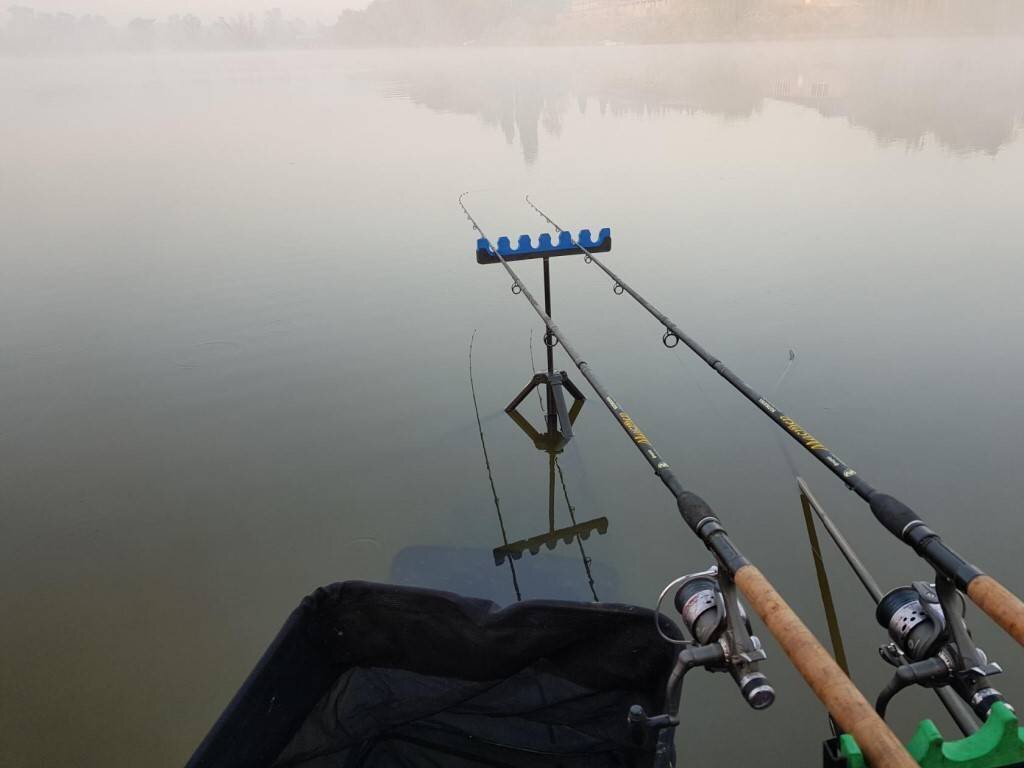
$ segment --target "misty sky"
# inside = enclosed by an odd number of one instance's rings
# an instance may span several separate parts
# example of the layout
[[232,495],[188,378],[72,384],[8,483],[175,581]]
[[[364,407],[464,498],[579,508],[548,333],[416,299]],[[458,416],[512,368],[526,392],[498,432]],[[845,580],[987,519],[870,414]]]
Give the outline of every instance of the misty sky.
[[65,12],[77,15],[92,13],[107,16],[111,21],[122,22],[134,17],[164,17],[173,13],[193,13],[205,19],[209,19],[244,12],[260,15],[271,8],[280,7],[288,17],[295,16],[311,20],[333,21],[341,11],[347,8],[361,8],[366,6],[370,0],[19,0],[18,4],[49,12]]

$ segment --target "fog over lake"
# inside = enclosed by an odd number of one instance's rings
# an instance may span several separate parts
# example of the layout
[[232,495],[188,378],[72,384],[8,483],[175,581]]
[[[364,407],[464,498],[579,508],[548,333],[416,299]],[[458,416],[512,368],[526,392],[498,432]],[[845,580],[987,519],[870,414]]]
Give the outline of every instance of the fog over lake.
[[[880,488],[909,502],[961,553],[1020,594],[1024,345],[1021,340],[1024,47],[1017,38],[692,43],[686,45],[215,52],[0,58],[0,557],[4,652],[0,658],[0,765],[183,765],[301,597],[328,582],[363,579],[451,589],[506,604],[516,599],[508,566],[491,558],[502,538],[480,449],[466,363],[471,335],[477,397],[508,539],[547,531],[547,459],[502,411],[544,360],[539,322],[499,267],[476,264],[475,235],[456,203],[460,193],[491,236],[551,231],[523,200],[527,192],[564,227],[613,228],[609,266]],[[823,641],[828,637],[795,486],[771,424],[686,349],[665,350],[659,326],[594,267],[569,256],[551,262],[556,320],[681,476],[720,513],[731,535]],[[709,554],[679,520],[674,504],[590,391],[561,466],[577,520],[607,517],[608,529],[584,542],[599,599],[651,607],[669,579],[709,566]],[[764,630],[777,703],[764,713],[749,710],[723,675],[688,677],[678,744],[685,766],[814,764],[828,732],[824,711]],[[934,575],[874,522],[866,506],[807,456],[793,454],[799,469],[885,589]],[[822,540],[854,680],[871,699],[892,675],[876,650],[886,640],[871,603],[830,542]],[[523,598],[593,599],[580,551],[574,543],[515,562]],[[1011,702],[1024,703],[1024,664],[1018,647],[973,608],[968,612],[977,641],[1007,671],[995,682]],[[956,730],[931,693],[913,690],[896,699],[887,718],[904,741],[927,715],[951,738]],[[519,274],[539,294],[540,265],[524,262]],[[792,349],[795,363],[776,392]],[[570,520],[560,498],[557,524]]]

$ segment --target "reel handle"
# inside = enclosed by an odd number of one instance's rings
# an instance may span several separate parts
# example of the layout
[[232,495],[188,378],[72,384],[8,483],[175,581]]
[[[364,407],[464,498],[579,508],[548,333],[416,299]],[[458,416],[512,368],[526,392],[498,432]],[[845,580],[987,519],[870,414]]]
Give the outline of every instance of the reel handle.
[[775,690],[763,673],[755,671],[740,677],[733,676],[741,694],[750,707],[756,710],[766,709],[771,706],[775,699]]

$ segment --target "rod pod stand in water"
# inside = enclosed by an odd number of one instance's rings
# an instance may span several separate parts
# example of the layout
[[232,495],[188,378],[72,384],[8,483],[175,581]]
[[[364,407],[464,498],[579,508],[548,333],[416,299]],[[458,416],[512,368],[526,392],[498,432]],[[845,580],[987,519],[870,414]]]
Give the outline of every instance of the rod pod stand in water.
[[[747,384],[682,330],[668,317],[652,305],[598,259],[593,251],[573,240],[569,240],[584,253],[586,262],[593,262],[614,281],[613,291],[617,294],[627,293],[666,328],[662,340],[666,347],[673,348],[682,342],[864,500],[868,503],[875,517],[891,534],[911,547],[942,576],[953,582],[957,588],[965,592],[976,605],[1020,644],[1024,646],[1024,603],[1004,586],[964,559],[954,551],[907,506],[892,496],[879,492],[815,437]],[[526,202],[559,233],[567,233],[527,197]]]
[[[538,387],[543,385],[546,391],[545,412],[548,433],[560,430],[563,439],[563,445],[572,439],[574,418],[570,418],[570,409],[566,408],[565,390],[574,398],[573,410],[585,402],[585,397],[573,383],[565,371],[555,372],[554,367],[553,350],[558,341],[547,328],[543,337],[546,350],[546,371],[536,372],[528,383],[505,409],[506,413],[513,416],[518,414],[518,406]],[[542,236],[538,245],[534,246],[528,235],[520,237],[517,248],[512,247],[508,238],[499,238],[497,246],[492,248],[490,241],[483,237],[478,241],[476,254],[478,264],[505,264],[507,260],[522,260],[543,259],[544,312],[548,317],[552,317],[552,300],[550,266],[550,257],[583,252],[572,236],[567,233],[560,237],[558,246],[552,243],[549,235]],[[579,237],[597,251],[608,251],[611,247],[610,232],[604,231],[596,244],[590,239],[589,232],[583,231]],[[519,293],[521,289],[519,282],[513,282],[512,293]]]
[[[546,371],[535,372],[531,379],[506,407],[505,411],[531,440],[536,448],[548,453],[548,509],[549,529],[544,533],[513,542],[507,542],[493,550],[495,564],[500,565],[508,555],[517,560],[525,551],[535,555],[543,545],[552,550],[560,542],[567,544],[587,538],[594,530],[603,535],[607,530],[608,522],[604,517],[577,523],[573,518],[571,526],[555,529],[555,478],[558,456],[573,437],[573,426],[586,399],[565,371],[555,371],[553,352],[557,340],[547,329],[543,337],[546,350]],[[515,260],[543,259],[544,312],[550,317],[552,313],[552,296],[549,257],[582,252],[574,246],[560,248],[552,244],[547,236],[536,249],[525,235],[514,250],[505,238],[499,239],[497,249],[492,249],[485,239],[477,243],[477,264],[499,264],[494,254],[501,253]],[[544,401],[545,432],[538,431],[518,409],[534,390],[543,386],[546,394]],[[599,242],[602,250],[610,250],[611,244],[610,235]],[[570,408],[566,404],[566,392],[574,399]],[[511,287],[514,294],[521,290],[517,282]]]
[[[674,497],[683,520],[713,554],[722,570],[726,572],[786,653],[795,667],[839,725],[861,745],[873,768],[912,768],[916,764],[903,746],[837,664],[760,571],[747,560],[733,544],[719,519],[703,499],[685,489],[646,435],[603,386],[589,365],[577,353],[569,341],[542,308],[499,252],[492,249],[493,253],[546,326],[549,333],[557,340],[659,478]],[[482,239],[486,236],[463,203],[464,193],[459,199],[460,206]]]

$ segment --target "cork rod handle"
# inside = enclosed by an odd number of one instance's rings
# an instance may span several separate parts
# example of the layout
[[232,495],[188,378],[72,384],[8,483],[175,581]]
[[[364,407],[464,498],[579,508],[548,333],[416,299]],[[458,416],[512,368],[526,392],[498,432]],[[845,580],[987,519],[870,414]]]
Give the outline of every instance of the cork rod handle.
[[981,575],[969,581],[966,592],[972,601],[1020,644],[1024,646],[1024,602],[989,575]]
[[735,573],[735,582],[753,610],[757,613],[796,668],[841,728],[855,738],[872,768],[919,768],[897,738],[835,661],[757,568],[747,564]]

